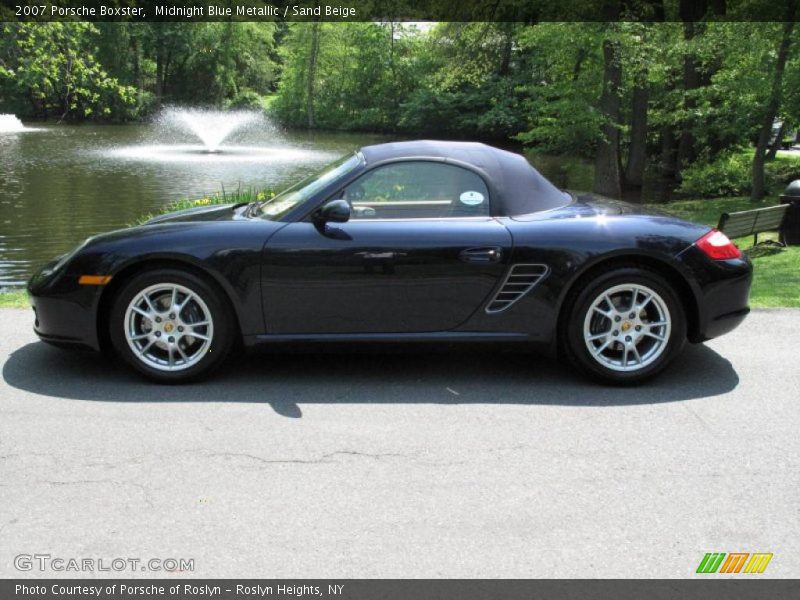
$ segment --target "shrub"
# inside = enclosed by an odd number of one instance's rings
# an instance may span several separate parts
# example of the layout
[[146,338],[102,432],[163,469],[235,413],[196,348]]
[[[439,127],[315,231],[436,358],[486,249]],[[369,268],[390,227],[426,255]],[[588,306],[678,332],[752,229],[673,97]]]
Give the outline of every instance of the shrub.
[[796,179],[800,179],[800,159],[793,156],[778,155],[775,160],[767,164],[766,171],[769,177],[776,193],[781,193],[787,184]]
[[184,199],[175,201],[163,206],[154,213],[145,214],[138,218],[131,226],[135,226],[140,225],[157,216],[177,211],[211,205],[247,203],[255,201],[262,201],[275,196],[275,192],[270,189],[257,190],[252,188],[243,189],[238,189],[233,192],[226,192],[223,187],[221,192],[195,199]]
[[234,96],[233,98],[226,102],[226,108],[246,110],[255,110],[260,111],[265,109],[265,102],[261,95],[254,91],[249,89],[244,89]]
[[[752,150],[738,149],[721,154],[711,161],[699,161],[682,171],[682,183],[678,190],[680,194],[691,197],[713,197],[746,195],[750,193],[751,187],[752,159],[753,155]],[[767,192],[771,194],[780,193],[789,181],[800,178],[800,159],[779,155],[776,159],[765,163],[765,181]]]
[[750,192],[752,158],[740,150],[723,154],[711,161],[698,161],[682,171],[682,183],[678,190],[683,195],[694,197],[712,197],[745,195]]

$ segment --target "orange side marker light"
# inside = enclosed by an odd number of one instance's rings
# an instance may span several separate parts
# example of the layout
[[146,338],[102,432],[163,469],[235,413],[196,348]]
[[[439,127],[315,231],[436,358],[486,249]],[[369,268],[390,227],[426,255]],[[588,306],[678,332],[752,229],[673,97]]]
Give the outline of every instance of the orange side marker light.
[[81,275],[78,282],[81,285],[105,285],[111,281],[112,276],[108,275]]

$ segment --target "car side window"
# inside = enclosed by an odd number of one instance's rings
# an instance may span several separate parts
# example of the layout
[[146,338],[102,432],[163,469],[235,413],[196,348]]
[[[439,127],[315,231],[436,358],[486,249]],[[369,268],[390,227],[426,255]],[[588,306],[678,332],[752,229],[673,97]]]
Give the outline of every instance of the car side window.
[[345,188],[341,197],[349,202],[353,211],[351,219],[399,219],[486,216],[490,214],[488,190],[482,178],[468,169],[440,162],[410,161],[385,165],[368,172]]

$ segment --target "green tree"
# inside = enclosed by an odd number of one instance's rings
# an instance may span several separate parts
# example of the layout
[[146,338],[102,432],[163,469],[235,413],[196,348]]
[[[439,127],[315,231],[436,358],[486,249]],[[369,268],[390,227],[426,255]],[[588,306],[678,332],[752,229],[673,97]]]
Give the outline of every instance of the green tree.
[[407,34],[403,26],[394,23],[331,23],[314,22],[290,24],[280,50],[283,63],[283,69],[277,95],[272,107],[277,115],[289,125],[338,129],[369,129],[383,131],[396,129],[398,119],[398,94],[408,94],[414,81],[408,74],[412,62],[414,37]]
[[113,110],[134,103],[134,89],[111,77],[95,57],[94,40],[98,33],[95,25],[80,22],[50,23],[7,23],[0,23],[0,86],[9,94],[28,100],[31,114],[40,118],[55,114],[62,118],[85,118],[97,115],[110,115]]
[[[771,136],[774,121],[778,115],[781,107],[783,92],[783,79],[792,44],[792,37],[794,29],[797,4],[796,0],[790,0],[787,7],[786,21],[783,25],[782,33],[778,47],[769,95],[762,112],[761,123],[753,159],[751,200],[760,200],[765,195],[764,170],[767,149]],[[780,131],[774,143],[777,147],[780,142],[781,132]]]
[[519,34],[518,43],[528,62],[528,76],[521,85],[524,95],[522,106],[525,110],[525,123],[515,138],[544,152],[594,157],[603,120],[598,108],[602,85],[603,61],[602,49],[603,29],[600,24],[570,23],[542,23],[524,28]]
[[524,55],[518,49],[517,36],[521,29],[516,23],[445,23],[437,26],[426,35],[417,37],[414,59],[408,67],[414,80],[403,86],[407,100],[401,103],[399,128],[430,135],[462,137],[477,137],[485,139],[506,139],[517,133],[523,125],[525,109],[522,105],[524,94],[517,88],[524,80]]

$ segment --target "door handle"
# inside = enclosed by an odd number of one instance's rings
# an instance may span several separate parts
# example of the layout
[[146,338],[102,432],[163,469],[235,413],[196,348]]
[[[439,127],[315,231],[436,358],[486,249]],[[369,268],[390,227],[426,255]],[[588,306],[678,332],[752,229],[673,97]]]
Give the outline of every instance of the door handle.
[[471,248],[463,250],[459,255],[460,260],[464,262],[482,264],[499,262],[502,257],[502,249],[499,247],[480,247],[478,248]]

